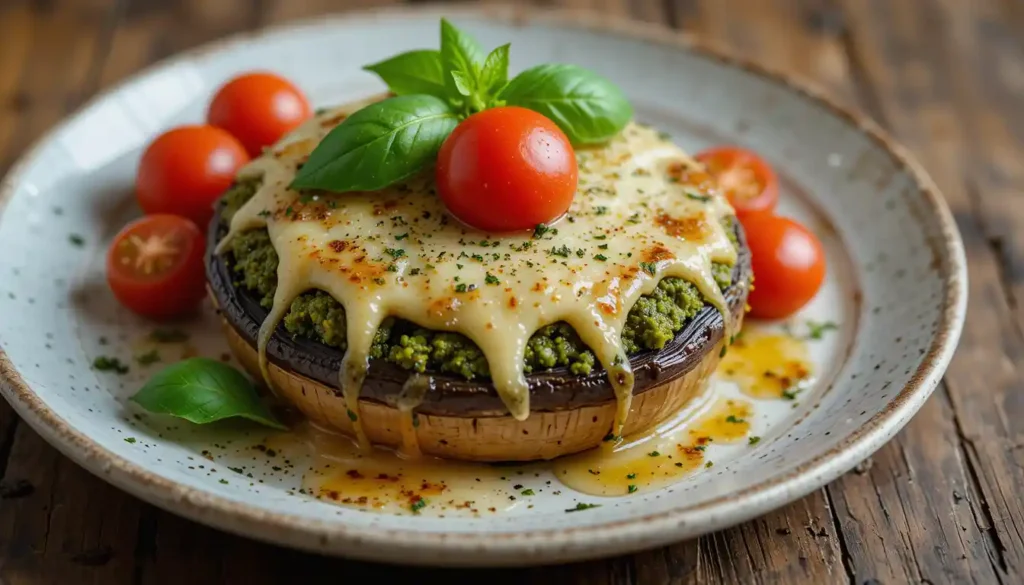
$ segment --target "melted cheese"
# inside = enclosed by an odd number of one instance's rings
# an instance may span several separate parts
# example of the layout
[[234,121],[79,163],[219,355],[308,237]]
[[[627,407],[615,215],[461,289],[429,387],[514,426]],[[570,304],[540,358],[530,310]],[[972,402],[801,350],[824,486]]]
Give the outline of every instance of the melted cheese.
[[[279,259],[278,284],[272,308],[260,331],[257,347],[265,376],[267,341],[295,297],[311,288],[324,290],[345,306],[348,344],[338,382],[353,419],[358,421],[358,394],[366,372],[373,335],[386,317],[396,316],[430,329],[459,332],[478,344],[487,360],[494,386],[514,418],[524,420],[531,412],[523,359],[528,340],[541,327],[563,320],[574,328],[608,373],[619,403],[615,431],[617,435],[629,410],[634,379],[620,337],[629,310],[641,295],[651,292],[663,277],[679,277],[693,283],[713,306],[727,312],[724,297],[712,275],[712,261],[735,263],[736,253],[720,220],[733,210],[693,159],[653,129],[632,123],[608,145],[577,150],[580,186],[569,211],[544,233],[487,234],[465,227],[448,214],[434,190],[430,172],[380,192],[302,195],[287,189],[298,168],[323,137],[347,115],[373,100],[367,100],[319,114],[240,171],[239,179],[263,176],[260,189],[235,215],[219,250],[238,232],[266,226]],[[401,408],[408,412],[415,406],[416,388],[410,387]],[[357,423],[359,440],[366,441]]]

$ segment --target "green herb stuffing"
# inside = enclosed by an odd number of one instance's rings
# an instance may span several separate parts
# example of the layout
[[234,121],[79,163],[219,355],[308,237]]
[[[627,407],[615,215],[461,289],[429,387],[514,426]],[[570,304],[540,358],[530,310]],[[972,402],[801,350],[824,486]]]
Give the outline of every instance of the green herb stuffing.
[[[489,368],[483,353],[476,344],[461,334],[428,330],[402,320],[386,319],[376,334],[370,355],[371,359],[384,359],[405,369],[418,372],[435,371],[456,375],[469,380],[489,377]],[[705,304],[703,297],[694,285],[681,279],[669,277],[661,280],[653,292],[640,298],[629,313],[621,334],[626,354],[663,348]],[[235,284],[255,294],[264,308],[271,308],[277,284],[278,258],[266,229],[256,229],[236,234],[229,247],[236,280]],[[558,367],[566,367],[574,376],[592,373],[598,361],[569,324],[560,322],[541,328],[528,342],[525,353],[525,373],[532,373]],[[314,290],[302,294],[293,301],[283,320],[284,329],[294,336],[314,339],[343,351],[346,346],[346,321],[343,306],[326,292]],[[221,217],[226,226],[237,210],[256,193],[258,179],[236,183],[221,199]],[[712,265],[714,278],[723,289],[731,283],[732,266],[717,263]],[[730,220],[726,222],[730,238],[737,244]],[[550,228],[539,225],[534,237],[545,234]],[[394,256],[405,250],[388,250]]]

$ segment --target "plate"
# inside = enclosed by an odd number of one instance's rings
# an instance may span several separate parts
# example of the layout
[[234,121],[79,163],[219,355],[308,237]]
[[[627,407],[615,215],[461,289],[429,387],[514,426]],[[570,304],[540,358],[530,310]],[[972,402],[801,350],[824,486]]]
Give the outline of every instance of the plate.
[[[842,474],[876,450],[908,421],[938,383],[960,334],[967,299],[964,252],[951,215],[933,183],[910,157],[869,121],[835,105],[799,83],[659,29],[568,12],[433,7],[369,12],[293,24],[223,41],[169,59],[100,95],[39,141],[14,167],[0,188],[0,375],[4,397],[46,440],[93,473],[148,502],[203,523],[246,536],[313,551],[389,562],[458,565],[534,564],[590,558],[653,547],[733,525],[793,501]],[[798,218],[824,239],[830,274],[819,296],[796,319],[769,327],[806,328],[809,322],[836,322],[839,328],[808,344],[815,378],[796,400],[759,400],[750,421],[758,440],[708,447],[707,464],[673,486],[612,498],[590,497],[560,486],[543,472],[515,477],[516,491],[534,490],[493,514],[397,514],[342,506],[306,495],[301,479],[312,455],[298,442],[267,455],[265,430],[237,422],[205,427],[140,414],[125,401],[155,368],[134,362],[153,326],[119,309],[103,281],[103,254],[113,234],[138,213],[130,192],[140,150],[157,132],[177,124],[201,120],[212,91],[233,74],[256,67],[280,70],[306,90],[315,105],[340,103],[379,92],[383,86],[360,66],[406,49],[437,47],[439,18],[445,15],[489,46],[511,41],[511,72],[542,62],[570,62],[594,69],[627,89],[640,121],[656,124],[690,152],[715,144],[736,142],[763,154],[782,176],[781,213]],[[220,358],[227,350],[209,306],[202,318],[186,325],[191,341],[159,347],[166,360],[196,353]],[[98,355],[116,356],[132,365],[124,376],[91,368]],[[730,396],[737,388],[719,377],[713,391]],[[601,504],[579,513],[566,513],[581,502]]]

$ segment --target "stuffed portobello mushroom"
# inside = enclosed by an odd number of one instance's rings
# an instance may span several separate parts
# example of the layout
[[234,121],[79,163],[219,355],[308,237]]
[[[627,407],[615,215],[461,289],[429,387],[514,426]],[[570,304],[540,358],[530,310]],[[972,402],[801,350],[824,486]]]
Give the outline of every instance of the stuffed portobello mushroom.
[[[382,444],[448,458],[488,461],[520,461],[548,459],[585,450],[612,439],[652,427],[700,395],[732,335],[740,328],[750,282],[750,260],[742,229],[726,199],[702,167],[657,130],[632,122],[608,140],[571,149],[575,184],[559,217],[526,230],[481,230],[466,224],[432,166],[381,188],[340,191],[305,187],[295,178],[318,159],[317,146],[329,141],[332,130],[382,98],[374,98],[321,112],[247,165],[219,202],[208,232],[207,283],[233,351],[249,372],[315,422],[350,435],[367,444]],[[448,158],[458,165],[468,155],[458,150]],[[488,192],[480,192],[479,204],[486,213]]]

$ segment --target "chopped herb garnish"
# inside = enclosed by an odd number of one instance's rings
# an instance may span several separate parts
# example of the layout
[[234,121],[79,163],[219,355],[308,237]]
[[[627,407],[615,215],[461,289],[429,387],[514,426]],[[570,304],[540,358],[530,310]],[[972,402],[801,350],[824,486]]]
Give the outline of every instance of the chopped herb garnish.
[[603,240],[607,239],[607,235],[605,234],[598,234],[600,235],[595,235],[593,238],[596,240]]
[[756,445],[762,439],[758,436],[752,436],[748,438],[748,444],[751,445]]
[[489,285],[496,285],[500,284],[500,279],[494,276],[488,272],[485,276],[485,283]]
[[220,483],[225,485],[229,484],[228,480],[224,479],[220,479],[219,482]]
[[698,445],[693,448],[696,450],[702,452],[706,450],[706,446],[704,445]]
[[731,423],[736,423],[738,424],[746,422],[746,420],[741,418],[738,418],[734,415],[728,415],[730,416],[726,417],[725,421]]
[[653,262],[640,262],[640,267],[646,272],[652,276],[656,274],[657,268],[657,264]]
[[287,207],[285,211],[285,215],[286,217],[290,217],[294,212],[293,208],[290,206],[288,207]]
[[349,418],[352,422],[356,422],[358,419],[358,417],[356,413],[350,409],[347,409],[347,414]]
[[159,328],[152,331],[149,336],[150,340],[160,343],[174,343],[187,341],[189,338],[189,334],[179,329],[169,329]]
[[640,217],[639,212],[632,214],[627,220],[628,222],[632,224],[636,224],[640,222]]
[[571,254],[571,250],[567,245],[563,245],[558,248],[552,248],[549,252],[550,254],[562,257],[567,257]]
[[124,374],[129,371],[129,367],[121,362],[118,358],[114,357],[100,356],[94,359],[93,366],[95,370],[102,371],[112,371],[118,374]]
[[161,360],[160,356],[156,349],[153,349],[146,353],[140,355],[136,357],[136,361],[141,365],[150,365],[157,362]]
[[806,324],[808,328],[808,338],[814,340],[819,340],[823,338],[825,332],[838,329],[838,325],[834,322],[830,321],[822,322],[818,322],[809,320]]
[[629,484],[627,488],[628,493],[635,493],[638,489],[636,485],[634,484]]
[[723,346],[720,351],[719,356],[721,358],[725,356],[727,352],[727,345],[723,345]]
[[81,247],[86,243],[82,235],[76,234],[70,234],[68,237],[69,243],[77,247]]
[[596,254],[593,258],[596,260],[601,261],[603,262],[607,260],[606,256],[602,254]]
[[786,388],[782,390],[781,397],[787,400],[795,400],[800,389],[794,390],[790,388]]
[[707,195],[704,195],[687,190],[684,194],[690,199],[705,202],[710,201],[711,197]]
[[260,217],[265,218],[270,216],[271,212],[268,210],[263,210],[256,214]]
[[396,237],[394,238],[399,241],[406,239],[408,237],[408,233],[405,233],[394,236]]
[[398,271],[398,266],[392,263],[387,266],[386,269],[388,272],[392,272],[393,273]]
[[605,442],[618,440],[620,437],[612,433],[608,433],[603,439]]
[[411,276],[415,276],[420,274],[421,270],[420,268],[412,268],[409,273]]
[[713,461],[708,461],[705,465],[706,468],[710,468],[714,465]]
[[460,283],[455,286],[455,292],[460,293],[465,293],[467,290],[467,285],[464,283]]
[[648,456],[653,457],[657,457],[661,455],[659,451],[656,450],[649,453],[648,452]]
[[524,496],[531,496],[535,495],[534,490],[530,489],[526,489],[519,492]]
[[597,247],[602,250],[607,250],[609,246],[608,244],[602,244]]
[[551,229],[546,225],[540,222],[535,228],[533,235],[533,239],[539,239]]
[[566,513],[586,510],[602,506],[598,504],[593,504],[580,502],[573,508],[564,510]]
[[457,263],[456,266],[459,270],[463,269],[464,265],[460,264]]
[[138,441],[133,437],[128,437],[124,439],[125,442],[130,444],[134,444]]
[[484,261],[484,257],[482,255],[478,254],[473,254],[472,256],[471,254],[471,259],[476,260],[474,261],[482,262]]
[[417,499],[410,504],[410,510],[414,513],[418,513],[429,503],[426,499],[417,496]]
[[595,214],[599,216],[607,214],[608,210],[609,209],[605,206],[597,206],[593,209],[595,209]]
[[385,285],[387,281],[383,278],[378,277],[373,279],[373,282],[379,285]]
[[406,253],[404,249],[385,248],[386,253],[396,259],[403,257]]
[[636,473],[629,473],[631,474],[627,474],[626,478],[631,480],[636,478]]

